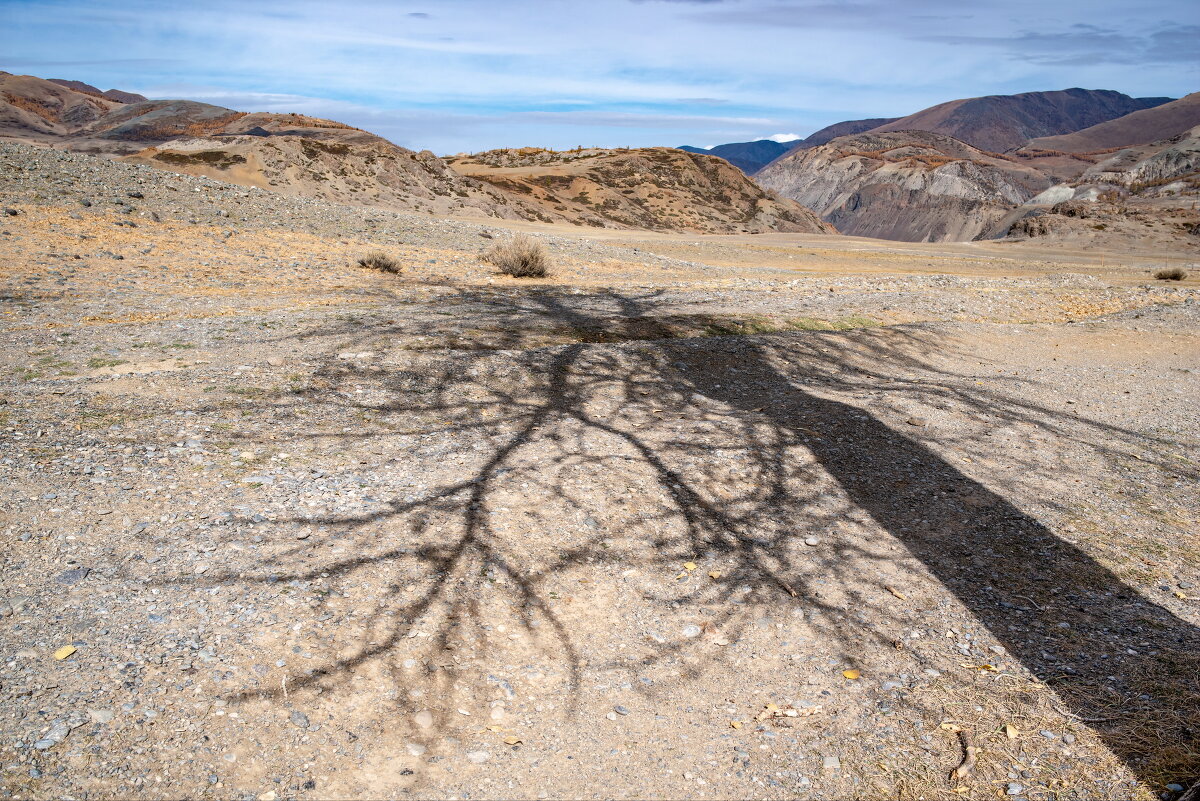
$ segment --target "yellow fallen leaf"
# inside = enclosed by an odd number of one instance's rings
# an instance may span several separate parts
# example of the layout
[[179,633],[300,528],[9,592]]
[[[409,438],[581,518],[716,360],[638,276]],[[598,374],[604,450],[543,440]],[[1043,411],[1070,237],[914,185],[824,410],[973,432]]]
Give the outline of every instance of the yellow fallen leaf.
[[906,600],[906,596],[891,586],[887,586],[886,588],[892,595],[901,600]]
[[708,574],[710,578],[715,580],[720,578],[722,574],[718,571],[710,571]]
[[1011,724],[1006,724],[1004,728],[1006,735],[1011,739],[1015,739],[1019,736],[1019,731],[1016,727]]
[[1174,596],[1182,600],[1189,600],[1189,596],[1179,591],[1175,591]]
[[694,571],[697,567],[696,563],[690,562],[684,563],[684,569],[688,571]]
[[69,657],[76,652],[76,648],[70,645],[66,645],[56,650],[53,655],[56,660],[63,660]]
[[988,664],[973,665],[965,663],[960,663],[960,666],[964,668],[977,670],[985,672],[989,671],[993,672],[997,672],[998,670],[995,666]]
[[502,730],[502,727],[498,725],[490,725],[486,727],[486,730],[494,732],[498,732]]
[[514,745],[518,744],[522,742],[521,738],[514,736],[509,736],[504,738],[503,742],[508,745]]
[[730,726],[734,729],[740,729],[743,724],[739,721],[731,721]]
[[861,675],[861,671],[857,669],[850,669],[842,672],[842,674],[846,679],[855,680],[859,679]]

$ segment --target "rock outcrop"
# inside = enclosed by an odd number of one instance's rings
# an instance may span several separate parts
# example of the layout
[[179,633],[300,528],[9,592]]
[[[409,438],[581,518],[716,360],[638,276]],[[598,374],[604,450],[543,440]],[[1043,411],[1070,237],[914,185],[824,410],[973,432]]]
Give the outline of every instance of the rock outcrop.
[[795,151],[765,168],[756,178],[762,185],[815,210],[842,233],[910,241],[943,241],[970,240],[991,228],[1007,212],[1050,186],[1052,182],[1034,169],[979,150],[950,137],[922,131],[874,132],[839,138],[816,148]]

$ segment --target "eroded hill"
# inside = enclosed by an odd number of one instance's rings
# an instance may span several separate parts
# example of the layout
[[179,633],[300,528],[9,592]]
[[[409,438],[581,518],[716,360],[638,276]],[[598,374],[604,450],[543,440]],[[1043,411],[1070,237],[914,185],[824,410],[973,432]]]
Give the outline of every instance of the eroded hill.
[[817,148],[794,151],[765,168],[757,177],[761,184],[812,209],[843,233],[910,241],[949,241],[974,239],[1013,208],[1050,186],[1051,181],[1035,169],[973,147],[947,136],[919,130],[885,133],[869,133],[837,138]]
[[791,200],[777,198],[766,192],[730,163],[716,157],[667,148],[621,149],[585,149],[564,152],[527,148],[490,151],[449,160],[451,167],[463,175],[486,182],[537,205],[553,220],[600,227],[635,228],[721,233],[778,231],[819,233],[832,230],[809,209]]

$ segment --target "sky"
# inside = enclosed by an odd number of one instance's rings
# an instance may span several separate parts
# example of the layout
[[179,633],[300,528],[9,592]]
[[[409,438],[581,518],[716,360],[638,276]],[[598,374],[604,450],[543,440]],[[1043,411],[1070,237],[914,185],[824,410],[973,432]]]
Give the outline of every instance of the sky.
[[0,70],[49,78],[68,78],[157,98],[189,98],[245,111],[299,112],[344,121],[411,148],[449,154],[507,147],[711,145],[771,137],[804,136],[835,121],[900,116],[955,98],[1068,88],[1113,89],[1135,96],[1180,96],[1200,89],[1200,3],[1195,0],[762,0],[278,0],[196,0],[186,3],[140,0],[0,0]]

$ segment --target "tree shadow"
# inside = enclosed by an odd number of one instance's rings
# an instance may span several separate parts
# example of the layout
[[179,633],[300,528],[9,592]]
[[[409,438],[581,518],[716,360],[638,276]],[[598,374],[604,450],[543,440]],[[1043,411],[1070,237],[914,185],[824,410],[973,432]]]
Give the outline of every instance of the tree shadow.
[[[465,461],[456,477],[407,494],[397,490],[368,512],[293,515],[276,523],[328,531],[349,552],[301,569],[312,542],[282,545],[252,569],[207,576],[204,581],[233,584],[325,580],[333,589],[385,573],[396,575],[359,627],[370,634],[321,668],[289,677],[291,688],[336,688],[368,662],[397,660],[402,645],[427,629],[424,689],[405,701],[415,712],[436,695],[463,692],[458,677],[435,655],[472,645],[483,656],[506,645],[479,610],[500,604],[513,609],[532,645],[560,665],[568,711],[578,696],[584,666],[577,635],[562,618],[561,577],[603,566],[677,572],[690,559],[720,558],[720,573],[641,588],[646,600],[667,609],[686,604],[711,610],[711,629],[734,641],[751,625],[745,600],[803,608],[820,632],[851,664],[894,639],[894,622],[902,619],[864,567],[933,575],[989,631],[1010,656],[1056,692],[1065,713],[1088,725],[1145,782],[1194,780],[1200,772],[1200,634],[1193,625],[1145,597],[1086,553],[919,441],[837,396],[865,391],[959,410],[971,419],[958,433],[939,438],[940,448],[980,449],[996,424],[1022,424],[1085,449],[1102,461],[1166,445],[1131,431],[1065,415],[1025,399],[1019,386],[979,387],[937,364],[953,345],[918,328],[824,336],[678,338],[678,319],[657,313],[657,293],[578,296],[543,290],[462,294],[453,302],[485,307],[509,328],[498,344],[519,348],[529,327],[558,326],[587,342],[627,343],[616,347],[582,344],[522,351],[409,354],[404,370],[369,368],[334,355],[389,335],[389,324],[328,328],[310,335],[337,339],[307,390],[281,402],[320,408],[324,417],[370,416],[352,431],[310,430],[299,438],[409,450],[426,441]],[[692,674],[723,658],[700,639],[647,643],[632,659],[591,668],[623,670],[660,664],[689,653]],[[1012,464],[1025,487],[1047,478],[1047,467],[1033,457]],[[888,544],[853,536],[872,526],[882,529],[914,559],[907,560]],[[804,543],[804,532],[820,532],[829,545],[817,559]],[[1158,469],[1195,481],[1179,463],[1150,456]],[[277,697],[277,688],[250,688],[237,697]],[[872,614],[890,625],[864,623]]]

